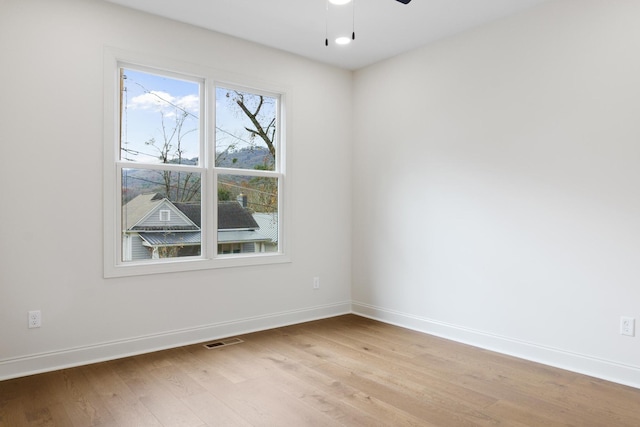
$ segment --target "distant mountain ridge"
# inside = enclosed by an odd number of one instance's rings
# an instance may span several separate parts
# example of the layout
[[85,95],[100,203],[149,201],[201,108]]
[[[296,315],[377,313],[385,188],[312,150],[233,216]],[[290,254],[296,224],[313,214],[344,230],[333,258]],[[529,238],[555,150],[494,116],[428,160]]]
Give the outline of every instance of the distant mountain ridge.
[[217,157],[216,166],[223,167],[229,167],[247,169],[254,169],[256,165],[272,164],[273,160],[271,154],[267,148],[263,147],[249,147],[226,153],[219,153],[215,156]]
[[[127,168],[126,176],[123,176],[123,204],[140,194],[153,192],[164,193],[164,184],[161,172],[155,170],[141,169],[136,169],[134,164],[132,168]],[[224,153],[217,153],[216,158],[216,166],[221,167],[245,169],[251,170],[259,166],[272,164],[272,157],[268,149],[263,147],[256,147],[254,148],[245,148],[235,151]],[[198,165],[198,157],[189,159],[181,159],[180,164],[189,165]],[[169,161],[170,164],[178,164],[177,160]]]

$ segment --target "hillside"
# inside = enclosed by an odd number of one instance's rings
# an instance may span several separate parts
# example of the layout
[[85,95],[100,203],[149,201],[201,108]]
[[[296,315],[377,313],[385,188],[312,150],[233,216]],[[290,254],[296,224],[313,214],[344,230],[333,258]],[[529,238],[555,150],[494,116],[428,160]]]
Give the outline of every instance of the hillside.
[[[126,176],[123,176],[123,204],[140,194],[152,192],[165,193],[163,175],[160,171],[141,169],[126,169]],[[217,166],[222,167],[244,169],[253,169],[265,165],[265,161],[272,158],[267,148],[245,148],[234,152],[218,154],[217,159]],[[182,164],[189,165],[197,165],[198,158],[182,159]]]

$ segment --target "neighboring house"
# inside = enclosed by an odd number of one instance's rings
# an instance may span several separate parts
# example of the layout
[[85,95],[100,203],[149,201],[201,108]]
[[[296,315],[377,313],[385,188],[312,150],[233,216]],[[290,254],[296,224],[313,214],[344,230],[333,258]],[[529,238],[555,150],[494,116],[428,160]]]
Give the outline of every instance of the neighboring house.
[[253,216],[259,227],[261,234],[271,239],[263,244],[264,252],[278,252],[278,213],[254,213]]
[[[172,202],[156,193],[138,195],[122,207],[123,229],[123,261],[129,261],[172,257],[197,256],[201,254],[201,211],[199,203],[186,203]],[[218,253],[222,254],[272,251],[274,243],[270,237],[260,232],[260,226],[253,217],[250,211],[237,202],[218,202]]]
[[123,248],[122,255],[124,261],[151,259],[180,256],[191,256],[200,254],[201,239],[200,224],[196,223],[167,199],[156,193],[139,195],[122,207],[123,231]]
[[218,254],[237,253],[266,252],[266,245],[272,240],[260,232],[260,227],[252,215],[251,211],[236,201],[223,201],[218,203]]

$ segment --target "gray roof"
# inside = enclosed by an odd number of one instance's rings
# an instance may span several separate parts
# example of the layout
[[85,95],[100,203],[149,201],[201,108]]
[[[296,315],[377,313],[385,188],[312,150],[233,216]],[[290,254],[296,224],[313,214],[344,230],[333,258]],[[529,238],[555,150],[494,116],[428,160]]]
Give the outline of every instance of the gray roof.
[[277,243],[278,241],[278,213],[254,213],[253,216],[255,220],[259,226],[259,233],[269,238],[272,242]]
[[199,227],[201,227],[201,205],[202,204],[198,203],[172,202],[174,206],[175,206],[182,212],[195,224]]
[[148,193],[144,194],[138,195],[123,206],[125,221],[126,219],[126,228],[130,228],[136,224],[156,206],[164,200],[158,193]]
[[251,211],[243,207],[237,201],[222,201],[218,203],[218,230],[233,229],[255,229],[260,228],[251,214]]
[[271,240],[269,238],[256,231],[250,230],[230,230],[226,231],[218,231],[218,243],[235,243],[248,242],[267,241]]
[[[156,233],[150,232],[149,233],[141,232],[140,237],[151,246],[178,246],[201,245],[201,232]],[[269,238],[256,231],[250,230],[231,230],[227,231],[222,231],[218,232],[218,243],[239,243],[246,242],[269,241]]]
[[[242,229],[254,230],[260,226],[251,215],[251,211],[234,201],[226,201],[222,202],[218,202],[218,230],[227,230],[231,229],[235,230]],[[200,227],[202,223],[201,214],[202,210],[199,203],[187,203],[173,202],[173,204],[185,214],[193,223]]]
[[[251,215],[251,211],[241,205],[235,201],[220,201],[218,204],[218,229],[255,229],[260,226]],[[195,224],[201,228],[201,207],[200,203],[189,203],[173,202],[174,205],[181,211]]]
[[199,232],[161,233],[145,233],[143,232],[139,233],[140,237],[152,246],[177,246],[200,245],[201,241],[201,233]]
[[[165,200],[172,204],[196,226],[201,228],[201,207],[200,203],[172,202],[157,193],[141,194],[122,207],[125,215],[127,228],[131,228],[140,221],[154,208]],[[259,226],[249,209],[243,207],[236,201],[220,201],[218,204],[218,230],[257,230]],[[171,230],[185,230],[190,228],[184,227],[174,227],[168,228],[164,226],[152,227],[146,225],[143,227],[136,227],[136,229],[149,231],[154,230],[166,229]],[[193,225],[190,229],[194,229]]]

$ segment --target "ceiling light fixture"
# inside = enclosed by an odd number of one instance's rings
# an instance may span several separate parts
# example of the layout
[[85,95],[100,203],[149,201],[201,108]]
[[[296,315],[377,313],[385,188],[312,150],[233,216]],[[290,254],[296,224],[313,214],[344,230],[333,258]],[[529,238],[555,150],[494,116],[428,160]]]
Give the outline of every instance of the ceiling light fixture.
[[325,46],[329,46],[328,37],[328,23],[329,3],[340,6],[347,4],[351,2],[352,4],[352,34],[351,39],[343,36],[336,38],[335,42],[340,45],[345,45],[349,43],[353,40],[355,40],[355,0],[327,0],[326,4],[325,25]]
[[[355,40],[355,0],[326,0],[325,19],[325,46],[329,46],[328,33],[328,24],[329,4],[340,6],[345,5],[351,2],[352,4],[352,34],[351,39],[345,36],[339,37],[335,39],[336,44],[343,45],[349,44],[353,40]],[[407,5],[412,0],[395,0],[405,5]]]

